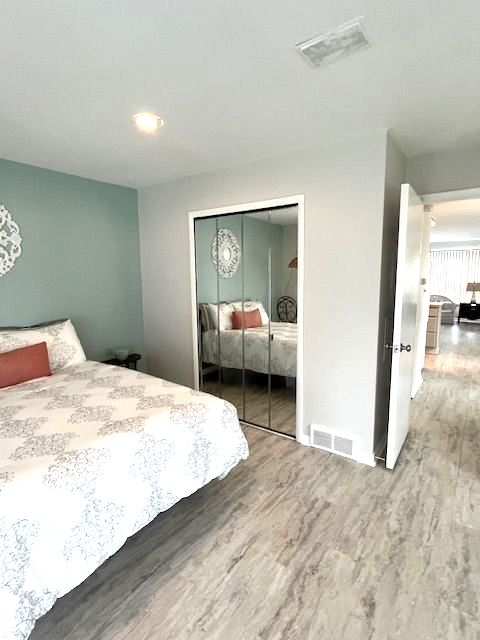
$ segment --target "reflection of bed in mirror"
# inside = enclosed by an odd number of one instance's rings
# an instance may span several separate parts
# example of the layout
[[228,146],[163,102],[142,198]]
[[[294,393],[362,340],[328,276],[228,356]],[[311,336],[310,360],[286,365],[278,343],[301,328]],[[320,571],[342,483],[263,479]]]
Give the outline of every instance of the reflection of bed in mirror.
[[202,358],[205,363],[219,365],[218,352],[220,347],[222,367],[237,369],[242,369],[244,357],[245,369],[256,373],[269,374],[269,341],[270,343],[270,371],[272,375],[296,378],[297,340],[297,324],[273,322],[267,326],[244,329],[244,338],[242,330],[230,330],[220,331],[220,337],[215,329],[202,332]]
[[[254,301],[248,301],[243,308],[261,308],[262,320],[266,323],[258,327],[239,329],[232,328],[228,315],[234,309],[239,307],[241,303],[222,302],[218,309],[216,304],[200,304],[201,332],[201,348],[202,362],[208,365],[219,365],[224,368],[237,369],[245,369],[256,373],[276,375],[291,378],[296,378],[297,342],[297,325],[293,323],[275,322],[268,322],[268,317],[265,313],[262,303]],[[220,324],[220,333],[216,328]],[[220,360],[218,356],[220,351]]]
[[244,300],[243,309],[249,310],[257,308],[261,311],[261,326],[242,329],[232,328],[231,315],[233,310],[242,308],[242,302],[221,302],[218,306],[214,303],[199,304],[199,353],[201,365],[201,390],[227,400],[237,408],[240,420],[259,426],[264,426],[282,433],[294,435],[296,427],[296,407],[297,325],[293,323],[270,322],[262,302],[251,300]]

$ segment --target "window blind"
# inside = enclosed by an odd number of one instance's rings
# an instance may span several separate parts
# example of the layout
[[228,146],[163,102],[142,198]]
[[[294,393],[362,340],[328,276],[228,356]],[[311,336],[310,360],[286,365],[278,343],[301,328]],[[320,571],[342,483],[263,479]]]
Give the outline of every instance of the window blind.
[[471,294],[466,291],[467,283],[475,281],[480,282],[480,249],[473,249],[471,250],[442,250],[430,252],[430,294],[444,295],[457,303],[471,300]]

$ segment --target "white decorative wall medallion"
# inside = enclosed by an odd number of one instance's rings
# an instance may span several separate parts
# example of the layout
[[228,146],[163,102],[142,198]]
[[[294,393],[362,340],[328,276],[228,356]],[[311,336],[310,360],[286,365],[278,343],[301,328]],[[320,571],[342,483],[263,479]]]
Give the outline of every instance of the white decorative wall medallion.
[[226,228],[220,228],[214,236],[211,245],[211,259],[220,277],[225,279],[230,278],[234,275],[238,268],[241,256],[241,251],[237,240],[232,231]]
[[16,260],[21,255],[21,246],[22,240],[18,226],[11,216],[9,212],[3,204],[0,204],[0,277],[4,275],[12,269]]

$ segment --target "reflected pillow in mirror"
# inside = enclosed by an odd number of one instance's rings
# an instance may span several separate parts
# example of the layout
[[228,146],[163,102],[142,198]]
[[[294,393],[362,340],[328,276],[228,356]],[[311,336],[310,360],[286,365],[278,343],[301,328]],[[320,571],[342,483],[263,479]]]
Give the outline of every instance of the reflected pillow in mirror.
[[262,320],[261,315],[259,309],[255,309],[251,311],[233,311],[232,316],[232,329],[240,329],[244,328],[246,329],[260,327],[262,326]]
[[219,305],[212,303],[208,303],[208,311],[210,318],[212,327],[216,330],[219,323],[220,331],[224,331],[232,329],[232,321],[231,316],[234,309],[230,303],[221,303]]
[[243,304],[243,310],[242,307],[242,302],[240,301],[231,303],[236,311],[252,311],[258,309],[260,313],[262,321],[262,326],[268,325],[269,319],[262,302],[255,300],[246,300]]

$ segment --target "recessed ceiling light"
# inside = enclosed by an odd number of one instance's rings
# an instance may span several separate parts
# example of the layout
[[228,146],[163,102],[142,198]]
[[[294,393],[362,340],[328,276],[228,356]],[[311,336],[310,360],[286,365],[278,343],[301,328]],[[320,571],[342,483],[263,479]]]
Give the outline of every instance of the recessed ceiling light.
[[364,28],[359,19],[355,19],[338,27],[324,34],[315,37],[296,45],[296,48],[303,57],[314,67],[326,65],[336,61],[360,50],[371,46],[371,42]]
[[141,130],[147,133],[153,133],[157,130],[164,125],[164,121],[159,117],[152,113],[145,112],[141,112],[134,115],[133,120],[136,126]]

